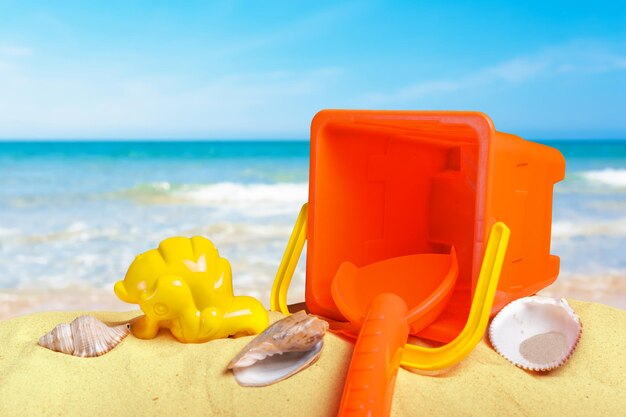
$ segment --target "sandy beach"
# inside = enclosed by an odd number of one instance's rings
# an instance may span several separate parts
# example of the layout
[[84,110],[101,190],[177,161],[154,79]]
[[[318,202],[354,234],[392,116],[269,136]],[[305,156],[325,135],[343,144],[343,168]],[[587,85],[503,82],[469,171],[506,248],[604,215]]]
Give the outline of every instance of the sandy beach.
[[[238,386],[231,374],[225,371],[226,364],[251,338],[223,339],[201,344],[180,344],[164,331],[154,340],[139,340],[131,335],[112,351],[99,358],[80,358],[49,351],[37,345],[38,337],[60,322],[69,322],[82,312],[39,313],[0,322],[0,338],[3,342],[0,354],[0,414],[4,417],[34,415],[146,416],[163,415],[224,416],[334,416],[337,411],[352,347],[350,343],[332,334],[327,334],[321,359],[311,367],[289,379],[268,387],[246,388]],[[556,415],[580,416],[597,415],[614,416],[623,415],[623,405],[626,401],[626,383],[623,376],[626,371],[626,311],[599,304],[569,301],[583,322],[583,335],[575,354],[564,367],[544,374],[527,372],[515,367],[497,354],[484,339],[461,364],[435,376],[420,375],[401,368],[398,375],[392,410],[392,416],[435,415],[449,416]],[[138,312],[101,312],[92,314],[105,321],[115,322],[132,319]],[[280,319],[280,313],[271,313],[272,320]]]
[[[588,4],[581,2],[384,2],[380,1],[264,2],[197,1],[193,2],[25,2],[0,0],[0,417],[78,416],[99,417],[322,417],[507,416],[626,417],[626,5],[626,1]],[[300,309],[330,323],[328,331],[309,330],[326,322],[291,319],[274,327],[239,357],[240,350],[269,324]],[[241,387],[228,367],[231,362],[243,384],[259,385],[309,365],[297,374],[266,387]],[[240,370],[266,354],[273,358],[251,369]],[[436,370],[426,373],[398,367],[400,363]],[[394,391],[382,386],[393,379]]]
[[[16,180],[12,187],[0,187],[0,335],[0,417],[40,415],[141,416],[163,415],[218,416],[336,416],[353,344],[329,333],[321,359],[312,367],[290,379],[266,388],[241,388],[224,368],[249,338],[219,340],[197,345],[181,345],[166,332],[150,342],[130,337],[102,358],[82,359],[47,351],[36,344],[38,338],[57,324],[70,321],[82,311],[103,311],[95,315],[108,322],[127,320],[139,314],[137,306],[124,303],[113,294],[113,282],[123,278],[135,256],[157,246],[160,241],[171,236],[205,236],[212,240],[222,255],[232,263],[234,294],[254,296],[269,308],[269,293],[300,206],[308,197],[309,143],[185,144],[185,154],[179,154],[179,144],[105,144],[100,148],[82,144],[62,144],[56,154],[14,144],[6,148],[2,168]],[[543,375],[528,373],[509,364],[483,340],[464,362],[438,375],[419,375],[401,368],[397,380],[392,415],[492,416],[513,415],[622,415],[626,396],[624,351],[626,347],[626,271],[623,253],[626,231],[623,215],[624,197],[612,184],[624,170],[613,172],[586,154],[594,146],[584,146],[568,159],[570,175],[555,196],[550,252],[561,258],[560,277],[539,294],[578,300],[572,304],[582,318],[584,334],[577,352],[565,367]],[[305,258],[303,254],[290,287],[288,304],[304,301]],[[32,171],[51,181],[31,181]]]

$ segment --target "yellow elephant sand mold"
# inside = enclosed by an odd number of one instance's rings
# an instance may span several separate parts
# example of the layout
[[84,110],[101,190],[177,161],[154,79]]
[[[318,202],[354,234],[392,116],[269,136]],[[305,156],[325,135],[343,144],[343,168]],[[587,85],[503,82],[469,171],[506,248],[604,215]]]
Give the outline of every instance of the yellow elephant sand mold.
[[150,339],[155,337],[160,328],[168,328],[177,340],[187,343],[198,343],[234,335],[260,333],[268,326],[268,313],[261,303],[254,298],[246,296],[234,296],[232,285],[232,272],[228,260],[219,256],[218,251],[210,240],[197,236],[192,238],[174,237],[162,241],[157,249],[153,249],[137,256],[130,266],[123,281],[119,281],[115,284],[114,291],[121,300],[129,303],[138,304],[145,315],[133,323],[132,332],[135,336],[144,339]]

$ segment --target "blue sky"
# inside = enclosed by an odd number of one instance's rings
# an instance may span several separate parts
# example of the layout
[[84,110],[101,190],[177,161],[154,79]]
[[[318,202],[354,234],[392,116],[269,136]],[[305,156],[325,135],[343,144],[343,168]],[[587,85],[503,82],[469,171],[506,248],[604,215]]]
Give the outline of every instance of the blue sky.
[[0,138],[307,138],[311,117],[322,108],[481,110],[490,115],[498,129],[531,138],[626,138],[626,6],[624,2],[504,1],[310,2],[180,2],[172,1],[40,2],[0,1]]

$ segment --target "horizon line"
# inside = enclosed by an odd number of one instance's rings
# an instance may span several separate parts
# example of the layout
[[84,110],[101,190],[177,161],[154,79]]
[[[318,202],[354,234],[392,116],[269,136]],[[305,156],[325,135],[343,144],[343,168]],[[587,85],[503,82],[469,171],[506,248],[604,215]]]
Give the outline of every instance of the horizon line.
[[[53,138],[0,138],[0,144],[5,143],[67,143],[71,142],[80,143],[105,143],[118,142],[122,143],[145,142],[248,142],[309,142],[310,138],[146,138],[67,138]],[[570,138],[524,137],[520,136],[522,139],[536,141],[626,141],[626,137],[598,137],[576,138]]]

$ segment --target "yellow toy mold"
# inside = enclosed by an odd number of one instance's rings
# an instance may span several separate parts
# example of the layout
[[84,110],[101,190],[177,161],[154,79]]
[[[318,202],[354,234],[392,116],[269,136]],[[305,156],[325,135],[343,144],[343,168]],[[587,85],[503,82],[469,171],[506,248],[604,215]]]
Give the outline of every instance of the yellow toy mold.
[[261,332],[268,326],[269,320],[267,311],[259,301],[250,296],[234,296],[232,285],[232,273],[230,264],[226,259],[221,257],[211,241],[203,237],[173,237],[162,241],[157,249],[153,249],[137,256],[130,266],[124,279],[115,284],[114,291],[121,300],[138,305],[145,314],[133,323],[132,332],[135,336],[144,339],[150,339],[156,336],[160,328],[168,328],[176,339],[185,343],[199,343],[233,335],[256,334]]

